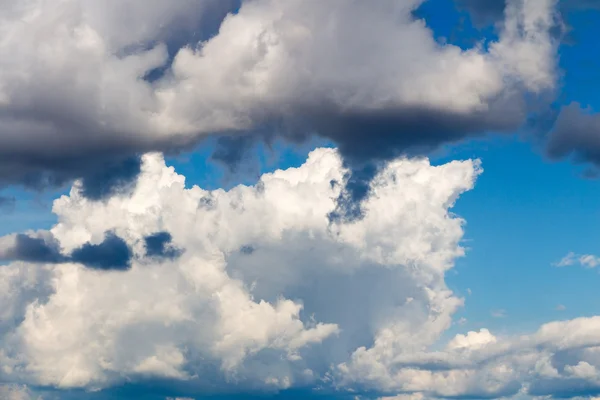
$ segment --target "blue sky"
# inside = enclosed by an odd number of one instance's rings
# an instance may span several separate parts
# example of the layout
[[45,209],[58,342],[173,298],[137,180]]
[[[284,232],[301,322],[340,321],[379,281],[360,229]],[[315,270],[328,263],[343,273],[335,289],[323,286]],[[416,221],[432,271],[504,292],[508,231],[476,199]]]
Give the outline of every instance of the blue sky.
[[[545,323],[599,315],[600,301],[597,295],[600,276],[597,270],[576,265],[560,268],[554,265],[570,252],[577,254],[597,254],[600,241],[600,179],[586,175],[594,162],[570,158],[551,159],[545,150],[549,131],[522,126],[509,132],[466,134],[452,143],[444,143],[425,153],[432,165],[441,166],[455,160],[480,159],[484,172],[477,178],[474,189],[462,194],[450,211],[466,221],[461,244],[467,249],[465,257],[456,259],[454,268],[442,275],[448,288],[466,301],[452,316],[452,325],[440,333],[440,339],[430,349],[441,349],[458,334],[489,329],[498,339],[534,333]],[[261,174],[301,166],[316,147],[336,147],[336,133],[318,139],[310,135],[302,145],[285,137],[276,139],[270,151],[261,140],[263,136],[256,134],[257,141],[246,150],[244,161],[233,169],[211,158],[219,140],[212,138],[200,141],[176,156],[166,155],[166,163],[186,178],[186,188],[196,185],[207,190],[230,189],[239,184],[255,185]],[[600,99],[597,88],[600,83],[600,8],[592,1],[590,7],[565,9],[564,19],[570,28],[556,54],[559,70],[551,104],[544,103],[544,114],[536,123],[538,127],[550,127],[559,109],[575,102],[600,113]],[[0,236],[31,230],[49,230],[57,221],[51,209],[53,200],[69,193],[69,184],[24,190],[22,182],[9,180],[0,195],[16,201],[0,209]],[[498,31],[489,25],[480,27],[471,22],[471,14],[448,0],[429,0],[415,13],[426,22],[440,44],[450,43],[468,50],[476,40],[488,43],[498,40]],[[34,379],[6,378],[0,375],[0,382],[30,384],[34,393],[42,393],[44,399],[71,399],[88,392],[65,391],[53,382],[48,385],[36,383]],[[116,385],[86,397],[102,399],[138,398],[143,390],[156,391],[144,382],[120,389],[123,382],[115,378]],[[302,398],[316,394],[309,389],[283,390],[279,398]],[[155,398],[190,394],[173,389],[171,380],[166,382],[164,391]],[[502,397],[475,391],[456,395],[457,398]],[[370,398],[395,391],[378,390],[365,383],[364,389]],[[64,175],[66,183],[90,172],[84,168],[80,176]],[[425,396],[444,398],[432,388]],[[592,387],[585,395],[594,395],[600,387]],[[234,398],[248,398],[250,392],[237,394]],[[88,226],[97,220],[79,221],[93,232]],[[99,235],[90,232],[89,237],[99,242]],[[71,250],[83,245],[75,240]],[[101,378],[113,383],[113,375]],[[72,240],[68,233],[61,232],[67,240]],[[343,396],[354,396],[342,390]]]

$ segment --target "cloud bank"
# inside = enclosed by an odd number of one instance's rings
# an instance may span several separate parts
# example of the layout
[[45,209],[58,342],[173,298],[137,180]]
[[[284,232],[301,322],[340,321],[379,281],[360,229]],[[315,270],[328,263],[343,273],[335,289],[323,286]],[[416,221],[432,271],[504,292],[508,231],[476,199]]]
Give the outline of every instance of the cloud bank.
[[[331,224],[326,216],[335,209],[341,186],[330,184],[346,173],[340,153],[330,148],[313,151],[304,165],[263,175],[255,186],[238,186],[228,191],[185,187],[185,178],[166,165],[159,153],[142,156],[141,175],[133,190],[98,203],[83,196],[81,181],[53,204],[59,222],[49,231],[23,234],[15,251],[15,234],[1,239],[5,253],[19,259],[0,268],[0,380],[13,385],[87,390],[91,396],[127,382],[143,385],[151,380],[161,382],[174,398],[210,393],[244,393],[313,388],[326,393],[362,393],[372,398],[391,395],[409,399],[467,397],[490,398],[520,395],[571,397],[600,390],[597,371],[600,366],[599,317],[548,323],[534,333],[517,337],[498,337],[487,329],[461,334],[444,343],[441,336],[452,324],[454,313],[465,301],[446,287],[445,276],[465,250],[460,246],[464,221],[449,211],[462,192],[470,190],[481,171],[478,161],[458,161],[432,167],[426,159],[399,159],[390,164],[373,177],[363,219],[352,224]],[[95,254],[115,237],[130,250],[130,269],[105,272],[77,252]]]
[[511,0],[496,42],[466,50],[436,42],[428,26],[412,14],[422,0],[368,2],[335,0],[323,2],[261,0],[235,1],[199,0],[141,2],[137,0],[98,2],[89,0],[65,0],[53,5],[43,0],[12,0],[1,3],[0,29],[0,184],[20,183],[32,187],[60,184],[77,177],[83,178],[84,193],[92,198],[106,197],[132,181],[139,171],[139,156],[149,151],[175,151],[187,148],[210,135],[245,136],[253,140],[277,137],[298,142],[316,134],[336,142],[345,161],[353,165],[392,159],[404,153],[418,153],[486,131],[514,131],[524,120],[527,109],[526,98],[554,89],[556,45],[549,32],[556,22],[555,0]]

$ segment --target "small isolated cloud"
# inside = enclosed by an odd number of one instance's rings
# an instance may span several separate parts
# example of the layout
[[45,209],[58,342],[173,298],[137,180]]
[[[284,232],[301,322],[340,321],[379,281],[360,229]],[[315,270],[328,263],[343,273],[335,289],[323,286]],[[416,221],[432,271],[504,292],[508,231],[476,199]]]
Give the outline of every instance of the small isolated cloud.
[[560,304],[556,306],[555,310],[558,311],[562,311],[566,310],[566,306],[561,304]]
[[554,266],[559,267],[565,267],[569,266],[578,265],[587,268],[592,269],[600,266],[600,257],[593,255],[585,254],[587,255],[580,255],[570,252],[564,257],[559,261],[553,264]]
[[492,317],[497,318],[502,318],[506,317],[506,311],[503,309],[496,309],[498,310],[494,310],[490,313]]

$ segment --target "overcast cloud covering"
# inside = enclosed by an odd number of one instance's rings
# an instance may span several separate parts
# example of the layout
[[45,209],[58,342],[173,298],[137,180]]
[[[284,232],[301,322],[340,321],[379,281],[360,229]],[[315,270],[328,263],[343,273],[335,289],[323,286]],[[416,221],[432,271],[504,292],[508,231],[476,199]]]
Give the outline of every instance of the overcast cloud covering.
[[[0,398],[6,400],[96,398],[119,388],[157,386],[167,398],[186,400],[209,394],[284,393],[295,390],[368,399],[424,400],[438,398],[572,398],[600,394],[600,316],[550,322],[522,335],[483,328],[449,336],[465,299],[450,289],[446,278],[464,252],[464,220],[451,212],[462,193],[472,190],[483,171],[480,160],[470,159],[433,165],[425,155],[441,146],[492,132],[512,134],[525,126],[532,110],[546,109],[561,92],[557,50],[564,25],[558,0],[456,1],[480,24],[496,23],[497,39],[465,49],[437,40],[425,21],[414,16],[422,0],[176,0],[8,0],[0,2],[0,188],[15,185],[38,189],[71,184],[71,192],[54,200],[53,210],[59,221],[50,228],[0,236]],[[185,185],[185,178],[165,163],[165,155],[187,151],[211,136],[221,139],[214,158],[234,166],[254,141],[303,142],[315,136],[330,140],[337,148],[315,148],[302,166],[263,174],[254,185],[212,190]],[[547,155],[600,165],[600,117],[584,105],[574,103],[559,110],[545,141]],[[597,267],[599,257],[569,253],[555,265]],[[10,209],[18,199],[0,196],[0,207]]]

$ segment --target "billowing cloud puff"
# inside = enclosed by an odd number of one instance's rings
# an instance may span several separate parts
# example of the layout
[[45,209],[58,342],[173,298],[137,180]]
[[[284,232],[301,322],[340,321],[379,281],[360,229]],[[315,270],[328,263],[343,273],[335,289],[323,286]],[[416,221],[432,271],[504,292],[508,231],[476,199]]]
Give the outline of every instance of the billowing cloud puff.
[[[453,313],[464,303],[446,287],[444,275],[464,252],[460,245],[463,221],[448,211],[461,193],[472,188],[480,169],[478,161],[461,161],[433,167],[426,159],[395,160],[373,178],[363,220],[341,225],[330,223],[327,216],[335,207],[344,170],[337,150],[316,149],[303,166],[264,174],[255,186],[238,186],[228,191],[185,187],[185,181],[155,153],[142,157],[141,176],[133,191],[99,202],[83,197],[81,182],[53,204],[59,222],[49,231],[24,234],[36,243],[52,243],[56,258],[24,257],[27,247],[14,253],[15,235],[2,238],[4,253],[20,259],[0,268],[0,380],[29,385],[103,390],[127,382],[142,384],[149,379],[163,381],[173,396],[192,397],[198,393],[278,390],[305,387],[417,400],[439,397],[498,397],[518,394],[575,396],[600,390],[595,372],[600,366],[600,319],[594,318],[549,323],[531,335],[499,338],[487,329],[458,335],[444,346],[439,337],[451,326]],[[124,242],[129,250],[130,268],[121,271],[103,270],[74,256],[79,249],[96,248],[107,242],[107,231]]]
[[[463,302],[445,287],[443,275],[464,252],[458,245],[462,235],[462,220],[447,213],[460,193],[471,188],[479,170],[478,162],[464,160],[433,168],[426,160],[397,160],[375,178],[365,220],[349,225],[331,225],[327,217],[341,188],[333,183],[345,174],[336,150],[322,148],[313,152],[303,167],[265,174],[254,187],[238,186],[229,191],[206,191],[198,187],[185,188],[184,178],[166,166],[158,154],[144,156],[141,175],[134,192],[96,203],[82,195],[80,183],[53,204],[59,221],[50,231],[21,235],[34,244],[14,252],[15,235],[3,239],[6,257],[19,254],[19,259],[0,269],[2,276],[2,379],[63,388],[101,388],[120,383],[125,379],[141,380],[148,377],[189,381],[206,390],[220,390],[219,381],[242,388],[269,389],[314,384],[327,375],[332,366],[343,362],[358,346],[370,346],[374,336],[393,335],[397,349],[413,350],[429,345],[449,326],[451,314]],[[131,249],[131,268],[120,272],[100,271],[73,256],[79,250],[106,242],[106,232],[112,232]],[[158,257],[154,250],[162,254],[166,244],[181,250],[176,257]],[[50,258],[40,249],[39,243],[54,243]],[[24,257],[29,248],[36,256]]]
[[112,193],[112,187],[126,184],[139,173],[139,153],[180,149],[212,134],[263,137],[279,136],[298,141],[315,133],[337,142],[344,158],[360,162],[393,158],[404,152],[419,152],[481,132],[512,130],[520,125],[525,115],[524,94],[537,94],[554,88],[556,44],[549,33],[555,22],[555,0],[511,0],[497,41],[465,50],[437,42],[423,20],[416,20],[413,13],[423,0],[343,1],[257,0],[237,1],[196,0],[170,1],[115,1],[65,0],[54,3],[38,0],[12,0],[2,2],[0,25],[0,182],[35,186],[60,183],[74,177],[84,177],[83,193],[94,198]]

